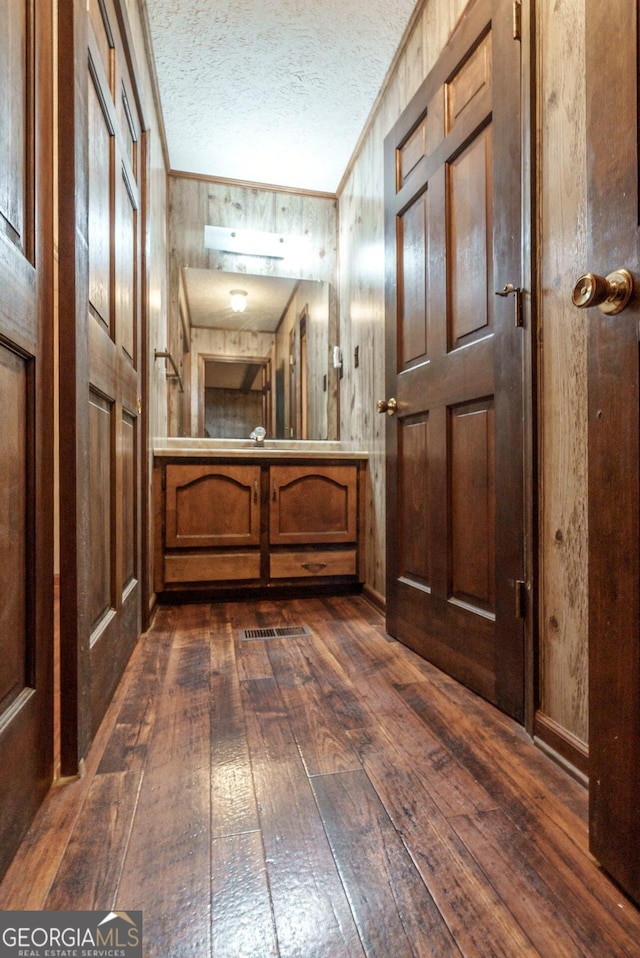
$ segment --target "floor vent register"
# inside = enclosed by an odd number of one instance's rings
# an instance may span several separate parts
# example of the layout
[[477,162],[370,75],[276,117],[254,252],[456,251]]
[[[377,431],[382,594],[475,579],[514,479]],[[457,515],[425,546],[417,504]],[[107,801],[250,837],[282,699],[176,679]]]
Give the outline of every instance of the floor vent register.
[[311,631],[305,626],[287,626],[283,627],[277,627],[246,629],[240,631],[240,637],[241,641],[261,640],[276,638],[299,638],[311,635]]

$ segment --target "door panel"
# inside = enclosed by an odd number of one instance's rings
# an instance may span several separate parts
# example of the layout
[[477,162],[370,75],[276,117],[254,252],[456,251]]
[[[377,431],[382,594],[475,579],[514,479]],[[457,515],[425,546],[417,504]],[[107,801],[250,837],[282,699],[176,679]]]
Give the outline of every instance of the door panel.
[[[595,0],[586,0],[587,41],[586,58],[588,165],[588,258],[584,268],[603,276],[624,266],[632,273],[637,290],[629,306],[621,314],[606,316],[594,307],[584,313],[588,326],[589,520],[589,727],[590,845],[592,853],[638,903],[640,899],[640,650],[640,378],[638,342],[640,263],[638,169],[638,7],[630,0],[614,0],[604,7]],[[624,116],[612,135],[606,117]],[[610,23],[625,23],[625,30],[611,35]]]
[[388,559],[387,628],[395,636],[520,720],[524,709],[524,628],[516,612],[516,582],[523,577],[524,555],[523,476],[523,331],[514,327],[514,301],[496,300],[494,288],[520,283],[520,49],[512,34],[512,5],[502,0],[477,0],[468,10],[433,70],[386,141],[387,273],[387,395],[397,397],[397,413],[387,420]]
[[447,195],[449,232],[447,251],[450,270],[448,286],[450,305],[450,326],[449,349],[467,344],[472,334],[488,330],[491,320],[489,305],[489,290],[492,283],[491,255],[492,215],[491,181],[492,173],[491,150],[491,126],[480,133],[463,152],[447,165]]
[[430,475],[429,466],[431,457],[429,419],[428,412],[423,418],[408,419],[403,422],[399,438],[399,462],[401,466],[398,477],[399,487],[399,523],[401,540],[405,545],[401,555],[402,563],[398,570],[402,578],[424,588],[431,588],[431,556],[432,550],[430,512]]
[[0,5],[0,77],[3,85],[0,100],[0,187],[0,406],[2,426],[2,452],[0,479],[0,878],[8,865],[50,783],[53,773],[53,707],[51,682],[53,647],[53,338],[53,194],[50,159],[53,140],[52,113],[52,9],[46,0],[37,6],[27,0],[11,0]]
[[0,487],[0,564],[4,597],[0,611],[0,722],[3,714],[27,687],[27,668],[32,651],[28,646],[33,637],[27,627],[26,605],[27,585],[25,574],[27,547],[27,494],[28,478],[26,449],[31,428],[28,405],[28,368],[26,360],[0,344],[0,405],[3,421],[2,483]]
[[418,198],[399,218],[399,229],[400,241],[398,254],[400,259],[402,274],[402,308],[399,320],[398,338],[401,351],[402,362],[406,365],[427,355],[427,340],[428,318],[427,306],[429,297],[427,248],[428,190]]
[[62,591],[61,608],[65,647],[64,682],[76,692],[75,703],[70,695],[63,718],[63,768],[72,774],[100,722],[140,632],[142,619],[141,570],[141,502],[143,465],[140,417],[142,398],[142,249],[143,198],[140,190],[142,109],[127,51],[126,5],[119,0],[74,1],[60,6],[61,68],[60,97],[67,106],[61,122],[61,272],[75,277],[75,284],[61,289],[61,315],[68,317],[68,325],[61,327],[61,345],[69,359],[70,382],[61,383],[61,485],[71,491],[74,507],[61,515],[62,562],[68,576]]
[[495,548],[494,415],[492,403],[469,403],[450,410],[450,429],[449,444],[451,460],[450,471],[451,534],[450,549],[450,600],[466,603],[475,611],[495,616],[495,591],[494,584]]
[[91,589],[89,597],[89,619],[92,637],[112,607],[112,570],[111,559],[112,525],[111,519],[112,513],[112,404],[92,390],[89,405],[89,439],[90,461],[89,466],[90,542]]

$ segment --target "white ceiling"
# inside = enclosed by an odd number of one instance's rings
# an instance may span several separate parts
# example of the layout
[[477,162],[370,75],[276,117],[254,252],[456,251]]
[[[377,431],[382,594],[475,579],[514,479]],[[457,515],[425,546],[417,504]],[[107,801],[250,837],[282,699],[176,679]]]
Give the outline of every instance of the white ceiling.
[[147,8],[171,168],[178,171],[333,193],[339,185],[415,6],[416,0],[145,0]]

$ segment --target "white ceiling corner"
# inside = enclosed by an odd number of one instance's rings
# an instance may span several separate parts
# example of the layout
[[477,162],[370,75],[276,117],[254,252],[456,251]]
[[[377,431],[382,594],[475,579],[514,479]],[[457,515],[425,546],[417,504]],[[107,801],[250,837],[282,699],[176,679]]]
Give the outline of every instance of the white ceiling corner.
[[338,187],[412,13],[416,0],[146,0],[150,29],[171,168],[179,171],[333,193]]

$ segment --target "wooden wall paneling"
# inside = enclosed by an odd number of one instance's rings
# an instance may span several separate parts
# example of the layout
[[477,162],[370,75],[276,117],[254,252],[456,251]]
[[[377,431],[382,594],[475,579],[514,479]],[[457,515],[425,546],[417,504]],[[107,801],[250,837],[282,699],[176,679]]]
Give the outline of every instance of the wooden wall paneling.
[[586,322],[571,304],[570,293],[576,278],[584,271],[586,260],[586,156],[584,62],[585,21],[583,0],[573,0],[552,12],[537,4],[539,151],[541,193],[539,197],[540,299],[539,411],[540,497],[540,573],[539,706],[541,713],[582,742],[588,742],[587,660],[587,439]]

